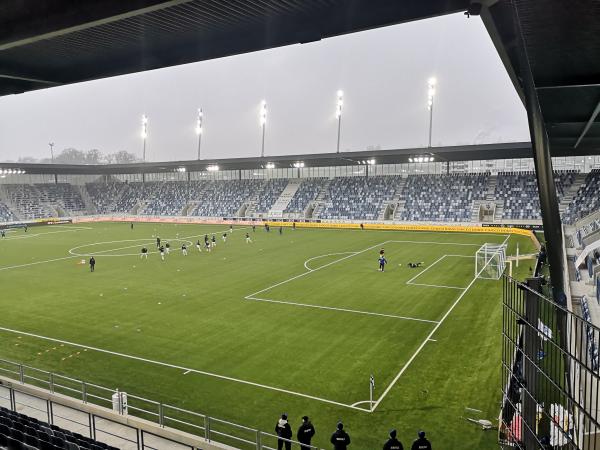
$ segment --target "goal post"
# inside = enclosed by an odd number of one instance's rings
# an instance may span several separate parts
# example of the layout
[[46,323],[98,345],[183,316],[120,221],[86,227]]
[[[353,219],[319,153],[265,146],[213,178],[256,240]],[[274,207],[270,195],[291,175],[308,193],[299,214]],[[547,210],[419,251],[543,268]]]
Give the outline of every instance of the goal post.
[[499,280],[506,268],[506,245],[498,244],[484,243],[477,251],[475,265],[475,278],[488,279]]

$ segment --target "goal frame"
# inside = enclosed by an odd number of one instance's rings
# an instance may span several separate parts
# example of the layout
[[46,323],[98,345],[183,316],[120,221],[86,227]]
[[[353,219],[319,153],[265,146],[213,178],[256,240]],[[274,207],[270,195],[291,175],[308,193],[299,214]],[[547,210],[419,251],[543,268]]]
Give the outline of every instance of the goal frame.
[[505,271],[506,269],[506,245],[504,244],[484,243],[477,251],[475,255],[475,277],[479,279],[484,279],[499,280]]

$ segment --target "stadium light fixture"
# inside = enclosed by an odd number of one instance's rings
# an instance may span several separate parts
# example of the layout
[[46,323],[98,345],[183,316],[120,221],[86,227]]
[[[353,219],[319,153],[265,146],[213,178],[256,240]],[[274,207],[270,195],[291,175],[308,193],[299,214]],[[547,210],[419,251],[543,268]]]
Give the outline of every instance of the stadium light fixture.
[[210,165],[208,166],[207,167],[207,171],[214,172],[219,170],[219,166],[217,165]]
[[201,158],[201,142],[203,131],[203,111],[200,107],[197,112],[197,118],[195,131],[198,137],[197,154],[197,159],[200,160]]
[[146,140],[148,135],[147,130],[148,132],[148,118],[144,113],[142,116],[142,125],[141,136],[143,140],[143,161],[146,161]]
[[260,125],[262,129],[262,138],[261,153],[261,157],[264,157],[265,137],[265,133],[267,118],[267,105],[266,100],[262,100],[260,107],[259,115],[259,119]]
[[337,144],[337,148],[336,152],[339,153],[340,149],[341,122],[343,105],[343,96],[344,94],[342,90],[337,90],[336,116],[338,123]]
[[431,77],[428,81],[428,104],[427,102],[429,113],[429,130],[428,147],[431,148],[432,146],[432,128],[433,114],[434,98],[436,93],[436,89],[437,81],[435,77]]
[[303,168],[305,166],[304,162],[300,161],[296,162],[293,165],[294,168]]
[[268,162],[265,166],[266,169],[273,169],[275,168],[275,164],[271,162]]
[[54,163],[54,157],[53,148],[55,144],[52,142],[48,144],[50,148],[51,158],[51,162]]

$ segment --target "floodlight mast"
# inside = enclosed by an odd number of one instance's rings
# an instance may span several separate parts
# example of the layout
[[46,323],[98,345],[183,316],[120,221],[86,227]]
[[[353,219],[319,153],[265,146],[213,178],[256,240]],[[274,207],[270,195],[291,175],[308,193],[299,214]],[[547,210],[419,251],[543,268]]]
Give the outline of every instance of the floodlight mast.
[[267,116],[267,107],[266,100],[263,100],[261,103],[260,111],[259,115],[259,119],[262,130],[262,138],[261,153],[261,157],[264,157],[265,137],[265,132]]
[[340,153],[340,143],[341,127],[341,123],[343,103],[343,91],[338,89],[337,93],[336,116],[338,120],[337,141],[337,148],[336,153]]
[[142,117],[142,127],[141,136],[143,140],[143,160],[145,163],[146,159],[146,141],[147,137],[148,121],[148,117],[144,114]]
[[50,148],[51,158],[51,162],[54,163],[54,157],[53,148],[55,144],[52,142],[48,144]]
[[436,78],[432,77],[428,81],[428,99],[429,121],[429,130],[428,147],[431,148],[432,146],[432,129],[433,115],[433,111],[435,92],[437,82]]
[[198,137],[197,156],[197,160],[201,160],[201,143],[203,131],[203,112],[202,108],[199,108],[198,111],[196,128],[195,130]]

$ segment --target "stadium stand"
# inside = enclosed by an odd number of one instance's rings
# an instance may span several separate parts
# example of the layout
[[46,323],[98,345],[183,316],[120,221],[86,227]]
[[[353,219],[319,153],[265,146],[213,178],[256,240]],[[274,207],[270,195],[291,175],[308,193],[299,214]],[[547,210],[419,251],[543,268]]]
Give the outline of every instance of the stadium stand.
[[86,212],[86,208],[80,193],[75,186],[67,183],[61,183],[55,184],[49,183],[47,184],[34,184],[35,188],[40,192],[41,201],[48,204],[57,206],[65,210],[68,215],[80,215]]
[[86,449],[95,450],[118,450],[116,448],[84,436],[19,413],[0,406],[0,448],[31,450],[35,449],[50,450],[56,450],[60,449],[69,450],[82,450]]
[[16,221],[17,217],[9,207],[5,204],[1,202],[0,203],[0,222],[7,222]]
[[[383,220],[382,211],[386,205],[397,205],[391,209],[394,219],[404,221],[469,222],[478,218],[473,212],[479,201],[494,202],[498,205],[495,220],[540,220],[540,206],[535,175],[531,172],[501,172],[495,177],[487,173],[471,174],[411,175],[404,177],[393,175],[360,177],[309,178],[296,181],[289,201],[285,201],[281,207],[286,216],[301,215],[313,201],[317,207],[312,214],[313,218],[340,220]],[[81,186],[64,183],[24,184],[3,184],[0,193],[0,218],[3,222],[60,216],[73,216],[91,213],[104,214],[181,215],[213,217],[235,216],[240,211],[245,217],[267,214],[278,201],[290,183],[287,178],[271,179],[217,180],[204,181],[94,182]],[[596,169],[584,178],[573,171],[555,173],[557,193],[564,206],[563,219],[566,223],[572,223],[600,208],[600,170]],[[587,225],[573,239],[579,241],[582,237],[600,227],[600,222]],[[240,209],[246,203],[247,209]]]
[[579,189],[575,197],[568,207],[563,219],[567,223],[571,224],[594,211],[600,209],[600,169],[593,169],[587,176],[583,184]]
[[9,184],[4,185],[6,194],[21,219],[34,219],[42,217],[51,217],[55,215],[53,210],[43,201],[41,192],[33,185],[27,184]]
[[200,193],[196,199],[199,204],[191,211],[190,215],[195,216],[232,216],[236,214],[244,202],[248,201],[252,197],[256,197],[258,191],[265,181],[262,180],[221,180],[217,181],[210,181]]
[[[537,220],[541,219],[539,196],[536,178],[534,172],[499,172],[497,178],[497,182],[495,192],[495,199],[503,201],[503,208],[502,219],[525,220]],[[574,183],[576,174],[573,170],[564,172],[555,172],[555,182],[559,201],[564,195],[565,191]]]
[[[586,331],[587,339],[588,355],[590,359],[592,368],[596,371],[600,369],[599,343],[594,341],[594,333],[589,325]],[[583,317],[586,321],[591,323],[592,321],[590,313],[590,309],[587,297],[583,295],[581,302],[582,313]]]
[[326,178],[313,178],[304,180],[302,182],[284,211],[286,213],[303,213],[311,201],[315,200],[321,191],[326,181]]
[[404,209],[401,213],[401,220],[414,221],[431,221],[464,222],[470,221],[473,201],[485,199],[489,174],[453,174],[451,175],[412,175],[408,177],[403,194],[405,202]]
[[86,189],[88,194],[96,208],[97,213],[102,214],[114,212],[114,205],[121,195],[127,185],[125,183],[115,182],[111,182],[109,183],[86,183]]
[[267,213],[279,197],[287,185],[289,180],[280,178],[278,179],[273,179],[267,180],[258,192],[258,200],[255,208],[255,212],[260,213]]
[[324,207],[320,213],[318,218],[327,219],[341,219],[374,220],[378,218],[379,211],[384,202],[392,200],[396,192],[400,176],[373,176],[371,177],[338,177],[333,179],[327,188]]

